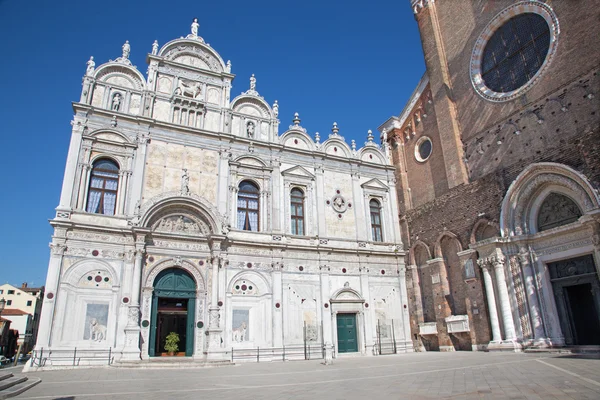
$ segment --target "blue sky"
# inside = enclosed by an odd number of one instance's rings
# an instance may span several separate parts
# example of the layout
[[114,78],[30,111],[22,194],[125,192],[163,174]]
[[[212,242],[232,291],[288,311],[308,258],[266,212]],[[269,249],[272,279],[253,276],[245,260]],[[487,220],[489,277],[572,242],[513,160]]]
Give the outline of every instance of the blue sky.
[[3,212],[0,233],[0,282],[44,285],[52,230],[48,223],[58,203],[71,129],[72,110],[71,102],[79,99],[82,78],[89,57],[94,56],[97,66],[120,55],[125,39],[131,43],[131,60],[145,76],[146,66],[145,57],[155,39],[161,44],[189,33],[191,20],[196,17],[200,22],[199,34],[226,60],[231,59],[235,76],[231,98],[248,89],[250,74],[256,74],[258,91],[271,104],[278,99],[280,106],[281,134],[291,123],[294,112],[299,112],[303,125],[312,136],[317,131],[326,139],[335,120],[348,143],[354,138],[361,147],[368,129],[374,130],[391,115],[398,115],[424,72],[424,64],[418,29],[408,0],[360,2],[356,1],[202,1],[176,2],[107,0],[100,2],[73,0],[48,1],[0,0],[0,42],[3,53],[0,65],[0,103],[2,154],[0,165],[2,172],[0,204]]

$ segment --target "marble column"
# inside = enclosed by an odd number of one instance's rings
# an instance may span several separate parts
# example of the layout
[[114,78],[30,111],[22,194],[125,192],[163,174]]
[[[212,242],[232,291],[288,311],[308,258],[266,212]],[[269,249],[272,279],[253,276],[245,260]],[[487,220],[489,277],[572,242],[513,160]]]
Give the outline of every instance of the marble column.
[[209,335],[208,342],[208,359],[220,359],[221,356],[219,352],[221,348],[221,334],[222,330],[220,326],[220,316],[221,308],[218,304],[219,298],[219,264],[224,261],[218,256],[213,256],[210,261],[212,266],[211,299],[209,310],[209,322],[208,331]]
[[51,249],[51,253],[46,282],[45,289],[45,295],[42,306],[42,310],[40,316],[40,322],[38,328],[38,334],[36,346],[36,350],[48,348],[51,343],[52,328],[55,310],[60,279],[62,262],[66,246],[63,242],[54,241],[50,245]]
[[329,302],[330,302],[330,280],[329,273],[330,267],[327,265],[320,265],[321,301],[322,319],[323,341],[326,346],[333,344],[332,323],[332,315]]
[[144,252],[144,238],[138,238],[136,246],[132,277],[130,305],[128,309],[128,320],[127,325],[124,330],[125,332],[125,344],[121,358],[123,360],[134,360],[140,358],[140,343],[139,339],[141,330],[140,325],[140,306],[141,284],[141,280]]
[[545,333],[543,320],[535,283],[536,278],[530,261],[530,255],[527,249],[522,247],[519,254],[519,259],[524,277],[526,294],[529,308],[530,320],[533,328],[534,340],[534,344],[542,346],[549,345],[546,333]]
[[516,340],[515,326],[512,314],[510,302],[504,269],[506,258],[502,255],[498,254],[492,259],[497,285],[497,290],[499,298],[504,327],[505,340],[511,342]]
[[492,329],[492,339],[491,343],[500,343],[502,339],[497,310],[496,300],[495,297],[493,283],[490,271],[490,266],[486,259],[479,259],[478,263],[482,270],[483,277],[486,293],[487,303],[491,327]]

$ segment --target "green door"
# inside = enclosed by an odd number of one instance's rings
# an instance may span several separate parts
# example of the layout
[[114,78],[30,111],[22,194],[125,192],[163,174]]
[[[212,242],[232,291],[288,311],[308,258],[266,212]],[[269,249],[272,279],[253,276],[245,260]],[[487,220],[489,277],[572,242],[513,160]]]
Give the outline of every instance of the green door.
[[337,313],[337,331],[338,353],[354,352],[358,352],[356,321],[356,314],[341,314]]
[[156,342],[161,340],[157,331],[158,325],[158,316],[159,302],[174,302],[185,303],[178,299],[187,299],[186,306],[187,315],[184,316],[185,320],[185,330],[180,335],[185,331],[185,336],[180,344],[180,351],[185,350],[185,356],[192,356],[194,348],[195,312],[196,285],[193,279],[186,271],[176,268],[171,268],[160,273],[154,281],[154,287],[151,313],[149,347],[149,355],[154,356],[158,355],[156,349],[161,347],[161,343]]

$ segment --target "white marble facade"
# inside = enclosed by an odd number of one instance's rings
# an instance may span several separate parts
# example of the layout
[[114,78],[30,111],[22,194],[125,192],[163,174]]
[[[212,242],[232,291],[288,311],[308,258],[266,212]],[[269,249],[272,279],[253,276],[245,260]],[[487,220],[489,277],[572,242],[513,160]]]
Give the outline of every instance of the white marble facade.
[[[150,357],[154,286],[160,273],[173,268],[186,271],[196,285],[188,306],[193,302],[193,358],[221,359],[230,348],[277,347],[303,344],[306,324],[308,339],[317,344],[330,343],[337,347],[336,314],[355,315],[358,353],[372,354],[378,319],[395,319],[394,335],[398,348],[412,350],[408,321],[404,253],[402,249],[395,192],[394,168],[390,165],[387,150],[376,144],[370,131],[362,149],[346,143],[336,123],[327,138],[309,135],[296,114],[287,130],[279,126],[277,101],[271,106],[258,92],[257,78],[251,76],[249,88],[230,100],[233,78],[231,66],[197,34],[198,26],[194,21],[191,34],[161,46],[153,43],[146,77],[129,61],[130,45],[125,43],[121,57],[96,67],[93,58],[88,63],[80,101],[74,104],[75,114],[61,197],[55,218],[51,221],[54,231],[37,350],[113,349],[116,359],[145,359]],[[116,166],[109,194],[102,194],[104,211],[93,210],[100,200],[93,194],[98,163],[104,159]],[[238,208],[242,181],[254,186],[258,211],[247,218]],[[300,192],[303,213],[300,232],[293,219],[291,191]],[[379,231],[373,230],[371,205],[375,204],[381,218]]]

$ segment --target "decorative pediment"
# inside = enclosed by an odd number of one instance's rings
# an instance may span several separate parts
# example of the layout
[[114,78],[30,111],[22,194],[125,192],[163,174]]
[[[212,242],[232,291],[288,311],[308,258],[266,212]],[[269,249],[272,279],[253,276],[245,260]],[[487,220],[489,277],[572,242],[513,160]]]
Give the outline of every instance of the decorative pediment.
[[386,191],[386,193],[389,189],[389,187],[383,183],[383,182],[376,178],[374,178],[360,185],[364,189],[383,191]]
[[259,159],[254,157],[244,157],[236,160],[236,162],[243,166],[251,166],[262,167],[266,167],[266,164]]
[[346,283],[343,288],[335,292],[331,298],[332,303],[338,302],[343,303],[362,303],[365,301],[360,294],[355,290],[349,287],[348,283]]
[[210,227],[204,222],[187,215],[177,214],[175,215],[171,215],[164,217],[155,223],[151,230],[156,232],[181,234],[190,235],[200,235],[205,236],[210,234]]
[[315,176],[302,166],[296,166],[283,171],[282,170],[282,175],[287,176],[294,177],[298,177],[311,179],[315,179]]

